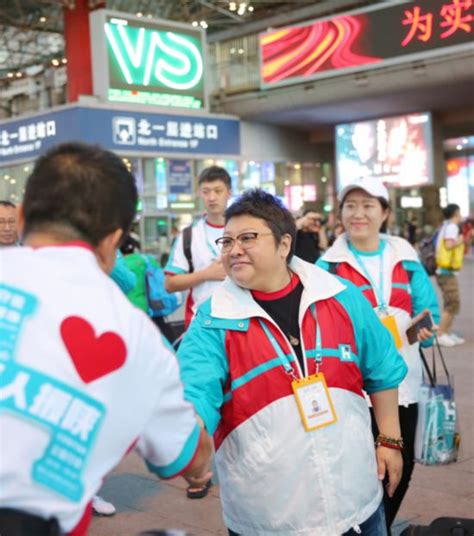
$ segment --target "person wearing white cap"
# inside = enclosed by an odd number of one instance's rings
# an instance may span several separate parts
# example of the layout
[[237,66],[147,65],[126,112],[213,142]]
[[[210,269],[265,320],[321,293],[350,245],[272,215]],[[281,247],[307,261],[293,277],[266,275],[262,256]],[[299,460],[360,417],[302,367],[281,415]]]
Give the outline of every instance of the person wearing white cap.
[[[354,283],[363,293],[372,306],[382,322],[392,334],[398,349],[408,367],[408,375],[399,387],[399,415],[404,448],[404,468],[401,481],[392,499],[385,493],[384,500],[388,533],[408,487],[414,465],[414,442],[418,411],[418,400],[422,374],[419,352],[419,344],[430,345],[433,333],[425,328],[419,330],[417,342],[411,345],[405,332],[413,323],[413,318],[428,308],[435,323],[439,322],[439,312],[437,298],[430,280],[419,260],[417,252],[405,239],[384,234],[384,228],[390,211],[388,190],[378,178],[363,177],[344,187],[338,194],[341,218],[345,231],[325,254],[317,261],[317,265]],[[374,436],[379,433],[373,420]]]

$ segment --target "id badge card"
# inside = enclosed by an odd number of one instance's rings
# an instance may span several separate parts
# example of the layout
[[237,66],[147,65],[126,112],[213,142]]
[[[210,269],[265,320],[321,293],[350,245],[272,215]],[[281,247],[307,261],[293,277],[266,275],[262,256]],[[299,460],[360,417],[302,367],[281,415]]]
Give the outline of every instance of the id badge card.
[[319,373],[302,379],[292,381],[292,387],[296,401],[305,430],[308,432],[337,422],[337,417],[323,373]]
[[388,315],[384,316],[379,316],[380,320],[382,323],[388,330],[391,334],[394,340],[396,348],[399,349],[402,347],[402,341],[400,335],[395,317],[392,315]]

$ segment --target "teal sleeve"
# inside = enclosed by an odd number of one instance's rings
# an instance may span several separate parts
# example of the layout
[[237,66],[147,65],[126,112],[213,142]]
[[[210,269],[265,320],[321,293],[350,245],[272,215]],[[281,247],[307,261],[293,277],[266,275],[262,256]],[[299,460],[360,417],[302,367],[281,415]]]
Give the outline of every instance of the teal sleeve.
[[368,394],[398,387],[407,374],[407,367],[403,358],[396,350],[393,338],[389,332],[380,321],[370,304],[356,286],[346,280],[341,280],[348,288],[336,297],[347,311],[352,322],[356,342],[360,368],[364,382],[364,388]]
[[115,264],[111,273],[110,276],[117,284],[120,288],[125,294],[129,293],[136,285],[136,275],[128,267],[122,255],[118,253]]
[[220,420],[220,409],[223,403],[223,389],[228,377],[228,364],[225,349],[225,329],[206,328],[204,324],[205,314],[200,309],[191,324],[182,341],[177,353],[181,371],[181,376],[184,386],[184,398],[193,404],[197,413],[203,420],[207,430],[210,434],[214,433]]
[[[413,315],[416,316],[424,310],[428,308],[436,325],[439,323],[440,317],[439,305],[435,290],[429,277],[422,265],[414,261],[404,261],[403,266],[407,271],[411,273],[410,285],[413,307]],[[420,344],[424,347],[432,346],[433,340],[431,339]]]

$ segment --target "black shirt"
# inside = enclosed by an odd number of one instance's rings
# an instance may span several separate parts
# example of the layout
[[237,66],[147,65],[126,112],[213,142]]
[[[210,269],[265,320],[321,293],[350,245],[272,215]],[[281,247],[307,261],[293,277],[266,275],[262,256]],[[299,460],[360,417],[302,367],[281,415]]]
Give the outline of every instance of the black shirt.
[[295,249],[295,255],[304,260],[313,264],[315,263],[317,259],[321,256],[321,250],[319,246],[320,238],[319,233],[314,233],[305,231],[299,229],[296,234]]
[[253,291],[252,294],[255,300],[270,316],[280,328],[289,342],[299,340],[299,345],[291,344],[299,361],[302,370],[304,371],[301,338],[298,321],[298,316],[303,286],[296,274],[292,274],[292,278],[288,285],[279,291],[268,293]]

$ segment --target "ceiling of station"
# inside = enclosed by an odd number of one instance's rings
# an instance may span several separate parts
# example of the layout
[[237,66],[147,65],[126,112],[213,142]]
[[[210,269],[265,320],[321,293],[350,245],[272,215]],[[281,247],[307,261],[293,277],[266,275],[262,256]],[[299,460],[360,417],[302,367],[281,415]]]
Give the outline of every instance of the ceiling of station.
[[[20,72],[48,62],[55,58],[60,59],[64,56],[63,21],[63,9],[73,6],[76,0],[0,0],[0,79],[10,72]],[[281,0],[277,1],[255,0],[237,1],[217,0],[106,0],[89,0],[90,5],[130,13],[147,18],[158,18],[191,23],[195,21],[205,27],[208,33],[220,31],[278,14],[282,15],[286,12],[299,9],[322,2],[324,0]]]

